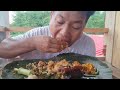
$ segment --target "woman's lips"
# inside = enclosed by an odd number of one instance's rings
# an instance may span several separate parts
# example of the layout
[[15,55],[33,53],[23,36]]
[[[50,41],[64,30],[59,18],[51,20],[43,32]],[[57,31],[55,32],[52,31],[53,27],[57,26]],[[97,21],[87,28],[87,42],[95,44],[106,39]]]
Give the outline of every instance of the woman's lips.
[[56,37],[58,40],[66,42],[69,46],[71,42],[71,38],[69,36],[65,36],[61,34],[57,35]]
[[67,43],[69,45],[71,42],[71,40],[63,39],[60,40],[63,41]]

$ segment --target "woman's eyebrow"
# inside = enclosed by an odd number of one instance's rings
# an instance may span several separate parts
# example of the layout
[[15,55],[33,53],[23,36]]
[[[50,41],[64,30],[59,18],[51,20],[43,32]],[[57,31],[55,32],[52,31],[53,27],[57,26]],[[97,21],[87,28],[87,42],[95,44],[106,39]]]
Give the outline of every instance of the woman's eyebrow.
[[82,23],[82,20],[78,20],[76,21],[72,21],[75,23]]
[[61,14],[58,14],[59,17],[64,18]]

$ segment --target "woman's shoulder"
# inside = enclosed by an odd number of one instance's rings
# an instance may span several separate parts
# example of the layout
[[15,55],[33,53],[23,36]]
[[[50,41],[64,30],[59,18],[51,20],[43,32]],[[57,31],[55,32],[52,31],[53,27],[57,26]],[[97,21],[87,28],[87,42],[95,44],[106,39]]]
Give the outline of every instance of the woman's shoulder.
[[94,41],[91,37],[91,35],[84,33],[83,32],[83,36],[86,41],[90,42],[94,42]]
[[36,27],[30,30],[29,33],[37,35],[50,35],[50,33],[49,26],[44,26],[40,27]]

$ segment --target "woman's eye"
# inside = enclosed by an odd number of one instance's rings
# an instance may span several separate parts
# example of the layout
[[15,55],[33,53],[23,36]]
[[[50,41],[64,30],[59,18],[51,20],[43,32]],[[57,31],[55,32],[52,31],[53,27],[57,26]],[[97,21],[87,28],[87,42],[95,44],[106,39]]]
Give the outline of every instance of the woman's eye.
[[81,27],[72,27],[75,29],[79,29]]
[[75,24],[71,27],[73,27],[73,29],[79,29],[83,26],[79,24]]
[[57,20],[56,18],[57,24],[61,24],[59,25],[64,24],[64,20],[61,18],[57,18]]
[[57,21],[58,24],[63,24],[65,23],[61,21]]

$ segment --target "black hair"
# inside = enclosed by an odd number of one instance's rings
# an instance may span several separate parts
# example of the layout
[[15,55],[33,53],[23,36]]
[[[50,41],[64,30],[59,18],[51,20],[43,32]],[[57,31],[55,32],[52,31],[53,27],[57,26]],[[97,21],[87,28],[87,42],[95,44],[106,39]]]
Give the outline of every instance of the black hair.
[[[90,17],[91,16],[96,12],[94,11],[82,11],[82,14],[83,12],[85,16],[86,14],[86,20],[87,22]],[[80,12],[81,12],[81,11],[80,10]]]
[[84,11],[86,12],[87,20],[91,17],[89,16],[91,16],[96,12],[94,11]]

